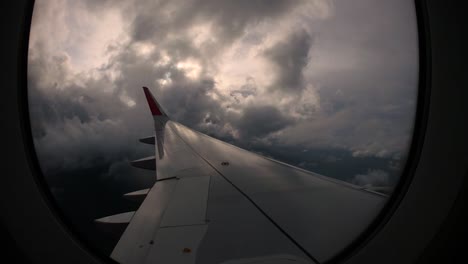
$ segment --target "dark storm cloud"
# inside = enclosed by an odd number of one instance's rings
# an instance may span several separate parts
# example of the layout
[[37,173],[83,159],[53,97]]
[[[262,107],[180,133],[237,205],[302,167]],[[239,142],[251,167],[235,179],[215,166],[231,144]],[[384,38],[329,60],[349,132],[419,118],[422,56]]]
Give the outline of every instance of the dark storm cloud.
[[307,31],[301,30],[291,34],[286,40],[276,44],[265,52],[265,56],[272,61],[276,70],[275,75],[276,80],[271,89],[294,93],[302,91],[304,88],[303,70],[309,62],[309,53],[313,40]]
[[317,95],[320,99],[320,108],[315,117],[316,122],[301,125],[303,129],[296,129],[284,134],[293,139],[297,139],[296,144],[311,135],[308,141],[302,141],[303,145],[311,142],[348,149],[356,156],[398,157],[406,153],[411,137],[414,118],[418,80],[418,54],[416,22],[412,3],[400,1],[381,1],[377,7],[367,0],[337,2],[333,19],[322,21],[320,28],[314,35],[313,55],[303,74],[306,83],[315,84]]
[[[77,19],[72,21],[75,28],[58,30],[51,42],[52,25],[37,27],[36,39],[30,48],[29,87],[33,133],[44,166],[52,169],[86,167],[103,161],[109,164],[125,164],[127,160],[153,154],[151,149],[137,143],[137,139],[152,133],[152,122],[140,87],[149,86],[158,100],[173,119],[200,131],[242,146],[248,140],[257,140],[257,144],[273,139],[302,153],[304,147],[342,148],[357,155],[383,156],[403,151],[409,133],[414,103],[415,71],[414,50],[405,50],[413,40],[411,28],[404,25],[408,18],[397,19],[402,3],[384,2],[381,9],[364,0],[358,4],[340,2],[332,19],[321,21],[290,15],[312,1],[265,1],[168,0],[164,1],[122,1],[116,5],[111,1],[86,1],[86,10],[83,4],[73,4],[75,12],[83,14],[83,21],[87,21],[89,10],[97,19],[102,14],[117,12],[122,14],[123,37],[118,36],[107,45],[107,56],[95,68],[75,69],[81,53],[73,53],[81,48],[73,46],[75,39],[87,40],[88,28],[82,30]],[[232,86],[224,87],[217,75],[216,67],[220,57],[233,46],[240,46],[238,56],[242,56],[246,46],[259,48],[259,54],[272,68],[268,87],[254,71],[256,66],[248,68]],[[70,2],[50,1],[50,6],[57,5],[52,11],[47,11],[47,4],[39,4],[44,12],[50,12],[44,20],[53,19],[55,25],[72,13],[62,13],[61,5],[71,5]],[[180,67],[180,63],[191,59],[199,68],[199,74],[190,77],[190,69]],[[277,21],[290,23],[277,32],[268,32]],[[108,170],[108,175],[120,175],[121,165]],[[369,7],[367,19],[360,9],[352,5]],[[138,52],[144,49],[137,45],[149,47],[144,55]],[[79,38],[73,37],[75,29],[80,32]],[[245,66],[235,64],[234,71]],[[264,150],[265,155],[270,155],[273,151]],[[85,46],[91,51],[95,46]],[[314,63],[324,67],[315,68]],[[228,58],[224,63],[232,63]]]
[[[28,73],[31,121],[36,148],[43,170],[52,175],[60,171],[87,168],[109,164],[109,171],[103,177],[111,178],[121,177],[121,172],[112,164],[127,164],[129,160],[152,155],[152,149],[137,142],[138,138],[153,134],[151,117],[141,87],[150,86],[153,92],[172,119],[189,126],[204,131],[207,116],[219,122],[211,122],[211,130],[229,121],[229,116],[224,113],[219,103],[208,95],[215,92],[215,81],[211,78],[189,79],[183,70],[178,69],[174,62],[155,66],[154,62],[161,59],[160,53],[154,52],[146,59],[142,59],[136,50],[127,45],[114,48],[118,51],[107,63],[99,68],[96,76],[83,74],[75,76],[70,68],[68,56],[57,57],[39,56],[45,54],[33,49],[30,54]],[[154,82],[168,74],[172,82],[163,88]],[[130,107],[122,99],[123,95],[134,101],[134,105]],[[110,79],[109,72],[118,72],[116,79]],[[76,79],[68,80],[73,75]]]
[[230,95],[238,102],[240,101],[239,96],[243,97],[241,98],[246,98],[250,96],[254,96],[257,95],[257,86],[254,78],[252,77],[247,77],[246,80],[245,84],[243,85],[238,89],[231,91]]
[[[46,101],[37,113],[52,110],[63,116],[61,120],[63,124],[70,123],[76,116],[80,121],[93,122],[106,119],[111,122],[117,120],[127,122],[126,115],[122,114],[123,109],[129,111],[119,98],[124,95],[134,100],[136,105],[130,112],[135,112],[145,105],[138,88],[145,85],[152,86],[159,100],[174,119],[196,129],[221,136],[229,136],[229,132],[219,131],[227,124],[233,124],[239,119],[238,115],[226,112],[222,107],[219,99],[224,97],[215,88],[215,83],[212,76],[205,76],[203,72],[201,78],[194,80],[187,78],[185,71],[177,68],[176,63],[181,60],[193,57],[201,59],[203,65],[209,64],[205,60],[215,55],[216,51],[232,44],[235,39],[244,34],[247,26],[256,24],[266,19],[274,19],[286,14],[293,8],[302,2],[298,1],[197,1],[143,1],[132,3],[122,3],[122,12],[130,27],[130,44],[122,46],[116,45],[109,45],[108,51],[114,53],[109,62],[99,69],[104,75],[110,71],[117,71],[119,75],[113,82],[103,76],[96,78],[83,78],[85,90],[73,83],[64,85],[65,81],[59,81],[63,87],[60,91],[61,97],[51,98],[48,94],[42,97]],[[131,49],[131,43],[152,40],[158,47],[163,48],[171,58],[171,63],[155,66],[154,62],[161,59],[160,49],[144,59]],[[197,23],[208,24],[212,27],[210,33],[214,40],[203,43],[201,50],[195,46],[187,31]],[[239,95],[243,97],[256,94],[256,87],[254,82],[248,79],[245,85],[231,92],[234,96]],[[111,8],[109,1],[87,2],[86,4],[91,12],[98,14],[98,10]],[[169,75],[172,83],[163,88],[156,84],[155,81]],[[95,99],[93,103],[79,102],[75,105],[70,98],[84,97]],[[247,110],[241,123],[245,131],[250,131],[245,118],[253,114]],[[54,73],[51,69],[42,76],[58,75],[62,76],[73,75],[69,72]],[[35,122],[44,126],[52,126],[52,121],[39,119]],[[113,94],[103,94],[98,91],[112,86]],[[281,118],[273,126],[266,128],[265,132],[274,131]],[[218,100],[211,99],[210,93],[217,95]],[[122,130],[119,137],[129,137]],[[110,96],[107,102],[98,99]],[[279,112],[274,108],[273,113]],[[60,105],[67,105],[62,109]],[[96,135],[89,135],[90,139]],[[204,52],[204,47],[209,52]]]
[[283,14],[287,14],[289,10],[302,2],[297,0],[292,1],[284,0],[241,0],[237,1],[221,0],[194,0],[190,1],[184,0],[177,1],[171,0],[172,1],[152,1],[140,2],[130,8],[134,15],[134,19],[132,23],[132,35],[136,41],[147,40],[154,38],[163,39],[169,34],[174,32],[177,34],[193,25],[193,23],[202,21],[212,23],[215,29],[215,35],[219,37],[219,41],[224,43],[231,41],[243,33],[246,26],[259,22],[266,18],[275,18]]
[[[143,121],[150,120],[150,116],[142,116],[136,112],[145,112],[142,108],[144,104],[130,108],[119,99],[123,91],[105,89],[112,86],[112,82],[104,75],[97,78],[87,78],[77,81],[66,80],[71,74],[66,57],[59,59],[52,57],[40,56],[31,51],[29,60],[28,77],[29,111],[30,111],[32,131],[37,153],[41,166],[45,173],[54,174],[58,171],[89,168],[104,164],[136,158],[140,155],[151,155],[151,149],[146,149],[137,143],[138,138],[146,135],[140,135],[141,131],[151,131],[151,123]],[[61,78],[52,78],[58,74]],[[142,128],[136,130],[131,126]]]
[[40,137],[45,135],[45,129],[43,126],[47,124],[54,124],[63,122],[67,119],[71,119],[75,117],[82,123],[90,122],[91,120],[88,110],[82,103],[90,98],[85,95],[79,93],[79,91],[73,90],[67,91],[69,92],[57,94],[53,96],[49,96],[42,91],[32,88],[29,90],[30,96],[34,98],[29,105],[31,113],[34,117],[31,121],[31,124],[33,128],[33,135],[36,137]]
[[278,109],[273,106],[251,106],[244,109],[243,113],[239,120],[235,123],[236,127],[243,139],[261,138],[271,133],[276,132],[292,124],[293,120],[282,114]]
[[[130,36],[134,42],[152,42],[167,51],[170,56],[177,60],[189,58],[197,58],[205,66],[212,65],[211,59],[215,59],[221,52],[232,45],[237,39],[245,34],[250,26],[254,26],[266,21],[278,19],[287,14],[296,7],[306,2],[305,1],[295,0],[291,1],[287,0],[242,0],[238,1],[220,0],[165,0],[161,1],[137,1],[133,4],[127,4],[123,11],[130,24]],[[202,29],[193,26],[209,27],[209,31],[201,43],[194,44],[194,36],[200,36]]]
[[[222,97],[215,89],[216,84],[212,77],[207,76],[197,79],[192,79],[188,78],[185,71],[177,68],[175,60],[163,65],[152,65],[161,58],[161,54],[155,51],[148,59],[143,59],[136,54],[134,50],[126,48],[119,54],[111,60],[112,67],[117,67],[120,74],[115,82],[116,90],[121,90],[126,92],[130,97],[134,99],[137,105],[146,107],[146,102],[141,92],[141,86],[150,86],[157,99],[165,110],[173,119],[193,128],[202,128],[205,117],[209,116],[213,117],[218,116],[217,120],[225,120],[228,116],[224,113],[219,100],[215,100],[209,95],[212,93]],[[170,75],[170,83],[163,86],[154,82],[165,77]],[[145,109],[142,113],[146,113]]]
[[[223,112],[219,103],[211,98],[208,94],[214,90],[214,81],[210,79],[203,79],[205,80],[194,81],[188,80],[176,82],[177,84],[168,88],[161,98],[167,111],[171,113],[171,117],[191,127],[196,128],[199,123],[207,116],[214,113],[221,113]],[[224,118],[218,118],[219,121]]]
[[[68,56],[55,56],[51,58],[50,63],[46,63],[46,57],[40,57],[34,60],[30,60],[28,67],[29,73],[28,80],[29,108],[31,116],[31,120],[32,132],[34,137],[41,137],[46,134],[45,127],[50,124],[62,123],[66,119],[76,117],[82,122],[90,122],[90,117],[87,110],[82,102],[91,100],[88,96],[79,94],[76,90],[68,90],[63,93],[49,93],[45,90],[41,90],[37,87],[41,81],[41,76],[47,75],[51,70],[55,71],[62,76],[67,74],[66,65],[68,61]],[[57,91],[58,82],[54,82],[50,84],[50,90]],[[43,67],[47,64],[48,67]]]

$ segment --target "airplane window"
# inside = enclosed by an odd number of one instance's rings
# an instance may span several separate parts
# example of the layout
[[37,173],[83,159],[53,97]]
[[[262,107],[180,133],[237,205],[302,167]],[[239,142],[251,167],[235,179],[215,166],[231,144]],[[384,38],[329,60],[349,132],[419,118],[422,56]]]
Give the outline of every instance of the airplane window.
[[28,96],[34,145],[44,178],[64,220],[83,242],[95,251],[121,263],[175,262],[200,263],[321,263],[331,259],[355,240],[376,217],[390,196],[401,175],[411,141],[416,109],[418,86],[418,35],[414,2],[409,0],[381,1],[362,0],[246,1],[177,0],[173,1],[90,1],[36,0],[34,8],[28,53]]

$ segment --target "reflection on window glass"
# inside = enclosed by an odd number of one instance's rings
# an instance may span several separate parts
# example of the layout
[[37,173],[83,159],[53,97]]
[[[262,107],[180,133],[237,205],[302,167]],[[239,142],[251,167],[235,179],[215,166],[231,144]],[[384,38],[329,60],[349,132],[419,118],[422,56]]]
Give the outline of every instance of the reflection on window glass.
[[[183,260],[189,263],[310,263],[328,261],[359,236],[380,211],[398,180],[407,156],[415,113],[418,78],[418,41],[414,3],[408,0],[386,1],[357,0],[251,1],[188,0],[158,1],[91,1],[37,0],[34,7],[28,59],[28,90],[32,132],[38,158],[46,181],[67,222],[91,248],[122,263],[158,262],[173,263]],[[144,161],[130,162],[147,157]]]

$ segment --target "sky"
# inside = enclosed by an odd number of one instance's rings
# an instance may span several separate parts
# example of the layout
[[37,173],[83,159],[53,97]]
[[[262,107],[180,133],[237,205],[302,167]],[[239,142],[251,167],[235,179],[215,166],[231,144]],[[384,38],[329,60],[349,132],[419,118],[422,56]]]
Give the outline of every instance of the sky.
[[418,41],[414,2],[409,0],[158,0],[81,0],[35,0],[30,36],[28,60],[28,94],[32,133],[38,159],[46,181],[63,214],[63,218],[89,246],[109,256],[119,237],[96,228],[93,219],[138,209],[138,205],[121,198],[124,193],[151,187],[154,182],[154,172],[130,167],[129,161],[155,154],[154,147],[139,143],[137,139],[153,135],[153,121],[141,86],[148,86],[172,119],[196,130],[243,148],[314,172],[362,186],[393,186],[398,180],[410,143],[415,112],[418,82]]
[[129,166],[128,161],[154,154],[152,148],[138,143],[138,139],[153,134],[151,117],[141,86],[148,86],[172,119],[194,129],[246,149],[316,172],[363,186],[386,186],[395,184],[403,165],[411,138],[415,112],[418,81],[418,41],[414,2],[407,0],[358,0],[354,1],[336,0],[167,0],[153,1],[89,0],[77,1],[55,0],[36,0],[34,9],[29,46],[28,81],[29,104],[34,142],[41,167],[55,194],[63,193],[65,177],[76,177],[89,183],[96,181],[110,185],[124,186],[120,190],[148,185],[147,174]]

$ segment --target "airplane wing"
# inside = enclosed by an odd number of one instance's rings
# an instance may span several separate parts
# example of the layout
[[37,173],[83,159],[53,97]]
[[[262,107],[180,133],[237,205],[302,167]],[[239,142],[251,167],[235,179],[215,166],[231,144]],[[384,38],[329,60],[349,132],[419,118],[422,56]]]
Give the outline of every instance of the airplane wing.
[[126,228],[111,255],[113,259],[123,264],[156,263],[250,264],[257,263],[267,264],[282,263],[320,263],[329,259],[349,245],[372,221],[386,201],[386,196],[354,185],[330,178],[252,153],[195,131],[170,119],[148,89],[144,86],[144,92],[154,120],[155,135],[139,141],[155,145],[155,155],[131,162],[134,166],[155,171],[156,181],[152,188],[125,194],[129,199],[143,200],[138,210],[95,220],[100,223],[125,224]]

